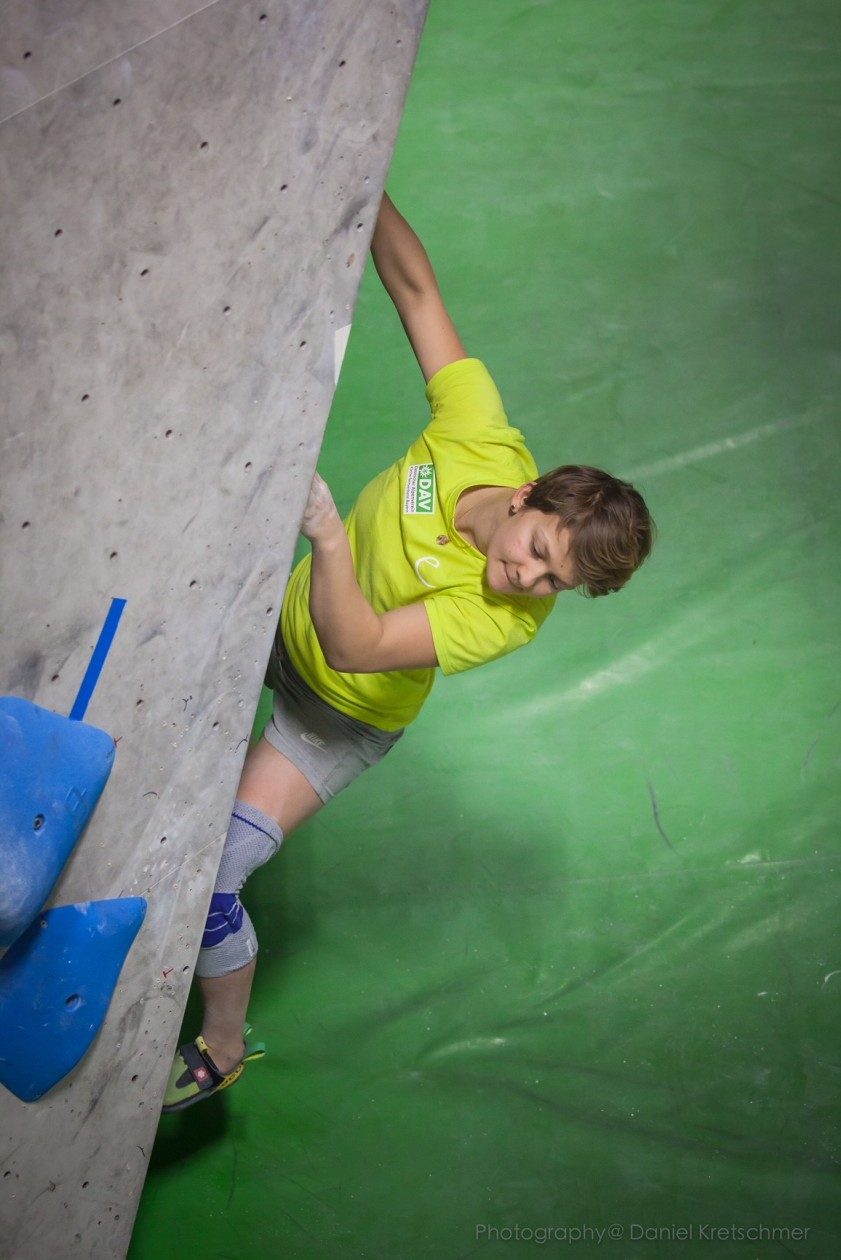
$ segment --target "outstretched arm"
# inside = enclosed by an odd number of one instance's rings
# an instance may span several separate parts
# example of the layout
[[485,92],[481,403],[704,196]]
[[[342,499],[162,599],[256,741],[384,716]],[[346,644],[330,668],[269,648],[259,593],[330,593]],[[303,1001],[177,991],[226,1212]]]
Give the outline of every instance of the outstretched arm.
[[302,521],[301,531],[312,543],[312,562],[309,607],[319,643],[329,666],[340,672],[364,673],[435,667],[438,663],[428,616],[422,603],[404,606],[378,615],[367,601],[356,579],[348,537],[327,485],[316,472]]
[[371,245],[372,256],[378,273],[397,310],[426,381],[450,362],[467,357],[467,353],[444,304],[431,263],[422,244],[413,230],[393,204],[388,194],[384,193]]

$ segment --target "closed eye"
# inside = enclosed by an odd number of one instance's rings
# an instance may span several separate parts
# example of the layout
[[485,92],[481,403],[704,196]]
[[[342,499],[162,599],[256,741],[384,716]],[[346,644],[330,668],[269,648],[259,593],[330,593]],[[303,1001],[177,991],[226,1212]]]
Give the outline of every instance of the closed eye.
[[[550,584],[553,590],[557,593],[566,588],[565,584],[551,574],[548,575]],[[536,559],[543,560],[545,559],[544,555],[538,548],[533,539],[531,546],[531,553]]]

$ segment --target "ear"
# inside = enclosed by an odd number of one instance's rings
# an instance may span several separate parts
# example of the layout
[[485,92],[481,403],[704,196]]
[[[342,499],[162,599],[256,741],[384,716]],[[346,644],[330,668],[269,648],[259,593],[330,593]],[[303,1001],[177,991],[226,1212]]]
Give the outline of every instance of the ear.
[[511,503],[517,512],[526,506],[526,501],[535,483],[529,482],[521,486],[514,492]]

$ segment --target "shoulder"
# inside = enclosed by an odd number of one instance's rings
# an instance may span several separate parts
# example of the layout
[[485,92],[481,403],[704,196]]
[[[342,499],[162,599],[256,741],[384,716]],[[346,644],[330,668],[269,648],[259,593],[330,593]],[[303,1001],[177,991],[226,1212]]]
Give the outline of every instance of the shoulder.
[[451,362],[437,372],[428,381],[425,393],[431,409],[431,423],[437,427],[445,426],[449,423],[477,423],[506,426],[508,421],[499,391],[485,364],[477,358],[465,358]]

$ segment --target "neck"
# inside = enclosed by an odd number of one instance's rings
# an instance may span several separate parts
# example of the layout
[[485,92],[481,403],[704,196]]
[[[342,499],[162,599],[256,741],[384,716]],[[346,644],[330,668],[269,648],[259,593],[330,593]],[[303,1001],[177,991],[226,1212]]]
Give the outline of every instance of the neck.
[[494,532],[504,521],[508,514],[508,509],[513,492],[511,488],[495,486],[479,486],[468,489],[459,496],[455,516],[456,527],[462,537],[484,555],[487,551],[489,541]]

